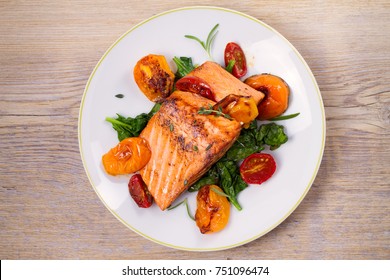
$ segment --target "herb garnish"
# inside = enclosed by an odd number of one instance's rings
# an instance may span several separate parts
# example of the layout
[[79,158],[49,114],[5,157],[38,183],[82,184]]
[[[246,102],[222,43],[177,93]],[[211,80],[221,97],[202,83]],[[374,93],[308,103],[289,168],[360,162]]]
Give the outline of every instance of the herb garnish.
[[213,60],[211,54],[211,45],[217,33],[216,29],[218,28],[219,24],[216,24],[211,30],[208,35],[206,42],[203,41],[199,39],[199,38],[192,35],[185,35],[186,38],[192,39],[200,43],[201,45],[206,51],[210,59]]
[[284,115],[270,119],[270,121],[277,121],[290,119],[298,116],[301,113],[298,113],[300,112],[288,115]]
[[234,119],[229,115],[224,113],[223,113],[222,109],[219,105],[218,110],[215,110],[212,105],[209,105],[209,108],[207,109],[203,107],[200,108],[198,112],[198,114],[207,115],[212,115],[210,114],[217,116],[217,117],[221,116],[230,120]]
[[211,187],[210,190],[211,190],[217,194],[221,196],[223,196],[229,198],[229,196],[223,192],[222,192],[218,189],[214,187]]
[[172,210],[183,204],[186,206],[187,213],[190,218],[195,221],[195,219],[193,215],[191,213],[189,207],[187,198],[184,199],[184,200],[174,206],[172,206],[166,209],[169,210],[167,211]]
[[117,98],[123,98],[124,96],[124,94],[118,94],[114,96]]
[[235,65],[235,60],[233,59],[231,60],[229,60],[228,64],[225,68],[227,72],[228,71],[230,73],[232,73],[234,65]]

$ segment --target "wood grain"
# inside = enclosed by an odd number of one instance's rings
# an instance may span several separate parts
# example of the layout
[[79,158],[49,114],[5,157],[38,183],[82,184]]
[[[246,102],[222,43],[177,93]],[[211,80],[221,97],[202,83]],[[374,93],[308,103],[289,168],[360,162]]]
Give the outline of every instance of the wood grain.
[[289,40],[303,56],[312,70],[321,89],[327,120],[326,149],[318,175],[306,198],[291,216],[277,228],[258,240],[237,248],[218,252],[185,252],[163,247],[144,239],[125,227],[108,212],[90,186],[79,155],[77,128],[80,103],[86,82],[95,65],[106,50],[117,38],[137,23],[160,12],[177,7],[202,4],[215,5],[213,1],[158,1],[141,2],[137,1],[49,1],[0,1],[0,229],[0,259],[390,259],[390,253],[390,68],[390,1],[220,1],[217,5],[247,13],[271,25]]

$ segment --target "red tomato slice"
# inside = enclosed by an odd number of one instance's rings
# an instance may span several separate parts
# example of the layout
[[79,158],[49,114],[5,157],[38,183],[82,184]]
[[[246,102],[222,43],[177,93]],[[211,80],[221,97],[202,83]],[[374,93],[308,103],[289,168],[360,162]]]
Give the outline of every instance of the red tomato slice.
[[151,206],[153,202],[153,198],[148,190],[146,185],[143,180],[140,174],[134,174],[130,179],[128,184],[129,192],[131,196],[136,203],[140,208],[147,208]]
[[272,155],[263,153],[255,153],[245,158],[241,165],[240,170],[241,176],[246,183],[251,184],[260,184],[268,180],[274,173],[276,169],[276,163]]
[[224,55],[225,66],[229,65],[229,61],[234,60],[235,62],[234,67],[233,65],[232,73],[236,78],[240,78],[247,74],[247,67],[245,55],[242,49],[237,43],[231,42],[226,45]]
[[202,79],[198,77],[192,76],[187,76],[180,79],[176,82],[175,86],[177,90],[186,91],[198,94],[202,96],[211,100],[216,101],[213,93],[209,85]]

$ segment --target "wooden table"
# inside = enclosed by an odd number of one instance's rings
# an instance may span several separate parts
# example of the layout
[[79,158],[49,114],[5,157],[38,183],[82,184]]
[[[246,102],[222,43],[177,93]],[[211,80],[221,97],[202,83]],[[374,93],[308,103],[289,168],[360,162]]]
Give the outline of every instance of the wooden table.
[[0,1],[0,198],[0,259],[9,259],[390,259],[390,253],[390,50],[390,1],[220,1],[218,5],[247,13],[269,24],[282,34],[297,48],[313,71],[321,90],[327,119],[326,146],[320,170],[309,193],[294,213],[277,228],[261,238],[238,248],[216,252],[186,252],[164,247],[140,237],[120,223],[103,205],[90,185],[80,158],[77,132],[79,108],[85,85],[93,68],[109,46],[121,35],[137,23],[160,12],[182,6],[205,4],[214,5],[216,1],[106,1],[94,1]]

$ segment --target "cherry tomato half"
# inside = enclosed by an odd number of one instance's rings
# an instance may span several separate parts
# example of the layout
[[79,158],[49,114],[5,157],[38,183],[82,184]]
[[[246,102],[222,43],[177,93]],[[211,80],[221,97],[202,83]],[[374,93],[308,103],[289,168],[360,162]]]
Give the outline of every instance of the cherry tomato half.
[[151,206],[153,202],[153,198],[150,193],[140,174],[134,174],[130,179],[128,185],[129,192],[131,196],[136,203],[140,208],[147,208]]
[[226,45],[224,55],[225,66],[229,65],[229,61],[234,60],[235,62],[234,67],[233,65],[232,73],[236,78],[240,78],[247,74],[247,67],[245,55],[242,49],[237,43],[231,42]]
[[185,91],[195,93],[200,95],[211,100],[216,101],[213,93],[209,85],[202,79],[198,77],[192,76],[187,76],[182,78],[177,81],[175,86],[177,90]]
[[251,184],[260,184],[268,180],[274,173],[276,169],[276,163],[272,155],[264,153],[255,153],[245,158],[240,167],[240,173],[242,178],[246,183]]

